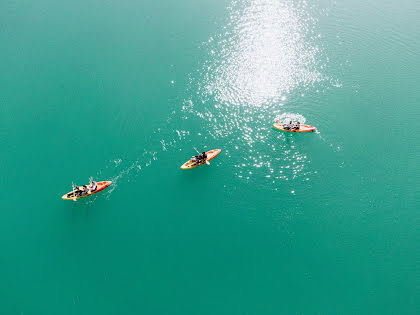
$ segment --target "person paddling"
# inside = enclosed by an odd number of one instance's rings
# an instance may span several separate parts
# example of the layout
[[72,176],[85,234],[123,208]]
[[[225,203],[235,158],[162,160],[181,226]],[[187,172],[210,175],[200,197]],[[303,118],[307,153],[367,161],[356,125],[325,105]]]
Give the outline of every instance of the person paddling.
[[207,160],[207,156],[206,152],[202,152],[200,155],[200,160],[204,162],[205,161]]
[[88,194],[89,190],[88,186],[87,185],[83,185],[82,187],[81,196]]
[[196,155],[192,157],[191,161],[195,163],[196,164],[200,163],[199,162],[199,155]]
[[92,192],[94,192],[97,188],[97,182],[93,181],[91,181],[90,185],[88,187],[88,194],[92,194]]
[[73,192],[73,198],[72,196],[73,201],[74,201],[78,200],[76,198],[76,191],[77,185],[76,188],[72,182]]
[[194,157],[196,157],[196,163],[198,164],[203,162],[204,164],[204,162],[208,165],[210,165],[209,161],[207,161],[207,156],[206,152],[202,152],[200,155],[199,151],[195,148],[194,149],[198,154],[199,152],[199,155]]
[[291,122],[290,120],[289,124],[283,124],[283,128],[287,130],[291,130],[293,126],[292,120]]

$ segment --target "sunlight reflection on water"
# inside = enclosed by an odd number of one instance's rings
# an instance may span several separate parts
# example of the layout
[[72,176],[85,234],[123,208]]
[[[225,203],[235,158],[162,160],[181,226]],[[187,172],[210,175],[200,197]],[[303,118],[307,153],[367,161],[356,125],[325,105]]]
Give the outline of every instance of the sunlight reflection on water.
[[308,14],[309,10],[306,1],[247,0],[249,1],[235,1],[230,8],[230,21],[220,34],[211,37],[204,45],[208,52],[208,57],[199,70],[198,78],[191,88],[195,91],[190,99],[184,99],[183,111],[196,115],[206,121],[208,133],[216,139],[221,139],[228,144],[228,154],[235,157],[234,166],[238,177],[250,180],[257,167],[259,177],[263,171],[267,179],[274,182],[278,179],[287,180],[294,179],[309,180],[311,172],[307,166],[310,162],[304,148],[293,144],[294,140],[284,135],[279,135],[273,143],[272,122],[277,118],[282,120],[291,119],[305,123],[305,116],[295,113],[284,113],[281,106],[288,101],[288,95],[297,88],[310,89],[329,78],[320,72],[326,62],[321,56],[322,49],[318,45],[321,36],[315,32],[316,20]]

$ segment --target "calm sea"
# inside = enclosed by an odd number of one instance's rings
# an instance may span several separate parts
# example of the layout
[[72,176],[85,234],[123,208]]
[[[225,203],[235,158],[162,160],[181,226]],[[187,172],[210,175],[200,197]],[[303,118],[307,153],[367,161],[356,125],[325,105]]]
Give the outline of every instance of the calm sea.
[[[83,1],[28,1],[0,1],[0,140],[1,147],[0,274],[0,314],[230,314],[414,314],[419,312],[419,278],[420,140],[416,127],[420,116],[420,3],[416,0],[390,1],[275,0]],[[71,190],[71,183],[83,185],[90,180],[113,180],[113,185],[101,193],[75,202],[61,200],[62,195]],[[195,153],[194,147],[201,151],[220,148],[223,152],[208,165],[184,172],[178,168]],[[292,120],[318,127],[315,134],[286,134],[271,128],[275,120]]]

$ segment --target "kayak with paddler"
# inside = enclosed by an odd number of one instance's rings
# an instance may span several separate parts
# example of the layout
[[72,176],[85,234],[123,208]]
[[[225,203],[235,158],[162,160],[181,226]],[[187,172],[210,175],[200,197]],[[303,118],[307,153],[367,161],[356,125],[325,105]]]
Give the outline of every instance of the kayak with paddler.
[[205,152],[199,153],[199,151],[198,150],[194,148],[198,154],[198,155],[193,156],[190,160],[184,163],[181,167],[181,169],[191,169],[200,166],[204,164],[210,165],[209,161],[215,158],[221,151],[220,149],[215,149]]
[[89,185],[77,186],[76,186],[72,184],[73,188],[73,190],[66,194],[62,196],[62,199],[67,200],[71,200],[75,201],[78,199],[86,197],[97,193],[103,190],[112,184],[112,181],[101,181],[99,182],[91,181]]
[[296,124],[291,121],[288,122],[290,123],[285,123],[281,124],[279,120],[277,120],[278,123],[273,124],[273,127],[278,130],[289,132],[299,133],[303,133],[312,132],[316,130],[316,127],[308,125],[302,124],[298,121]]

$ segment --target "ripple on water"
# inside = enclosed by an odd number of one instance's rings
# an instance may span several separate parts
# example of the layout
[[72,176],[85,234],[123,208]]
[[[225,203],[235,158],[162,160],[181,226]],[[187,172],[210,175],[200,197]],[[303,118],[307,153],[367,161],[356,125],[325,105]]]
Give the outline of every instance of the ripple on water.
[[269,105],[280,100],[285,100],[286,94],[298,86],[307,86],[323,80],[323,76],[319,70],[321,63],[318,57],[320,50],[316,41],[317,37],[313,33],[313,27],[315,20],[307,13],[305,1],[287,1],[253,0],[241,2],[231,8],[231,18],[225,33],[217,36],[215,40],[208,43],[211,58],[204,64],[203,70],[210,69],[204,72],[199,89],[203,97],[212,96],[218,102],[230,105],[242,105],[260,106]]

